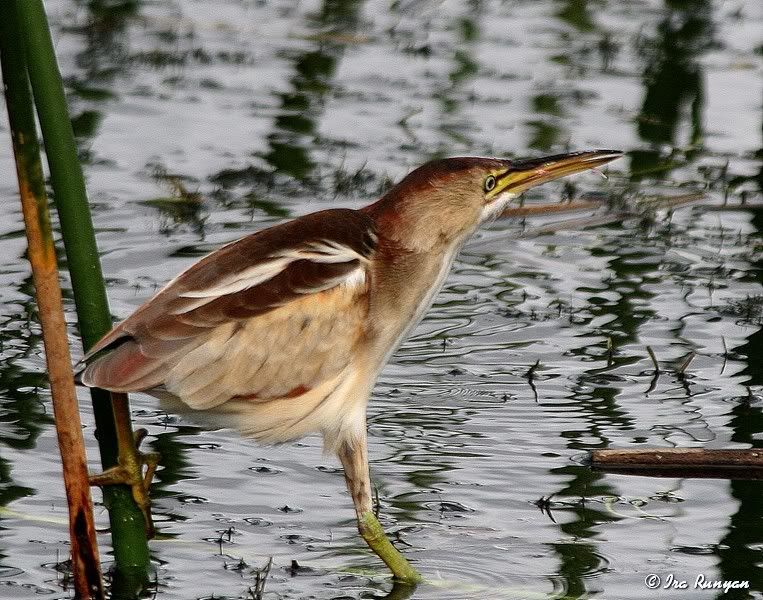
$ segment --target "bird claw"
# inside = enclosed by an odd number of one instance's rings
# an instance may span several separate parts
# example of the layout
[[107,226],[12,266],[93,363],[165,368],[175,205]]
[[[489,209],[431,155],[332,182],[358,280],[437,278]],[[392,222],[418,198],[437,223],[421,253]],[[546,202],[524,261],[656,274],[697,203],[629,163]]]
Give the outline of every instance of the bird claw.
[[139,449],[141,444],[148,434],[148,430],[144,428],[138,428],[133,432],[135,448]]
[[118,464],[99,473],[89,475],[89,485],[101,487],[111,485],[126,485],[130,487],[134,500],[144,516],[147,534],[150,539],[155,535],[155,529],[151,513],[151,506],[149,494],[150,486],[160,458],[159,454],[155,452],[144,453],[139,451],[139,446],[148,433],[142,428],[134,432],[134,445],[128,449],[120,448]]

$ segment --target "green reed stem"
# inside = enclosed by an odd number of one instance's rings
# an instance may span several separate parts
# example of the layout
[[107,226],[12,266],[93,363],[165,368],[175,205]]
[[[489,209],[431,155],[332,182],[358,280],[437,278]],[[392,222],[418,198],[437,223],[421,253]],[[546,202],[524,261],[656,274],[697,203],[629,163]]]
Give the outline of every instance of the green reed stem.
[[73,377],[57,264],[34,114],[23,47],[18,35],[14,2],[0,4],[0,57],[7,108],[28,245],[28,257],[32,267],[36,298],[42,330],[59,446],[62,460],[63,474],[69,512],[72,576],[78,598],[103,600],[104,595],[88,474],[86,453]]
[[[63,85],[42,0],[16,0],[18,27],[25,48],[30,80],[41,128],[72,284],[80,331],[85,349],[89,348],[112,326],[82,171],[66,102]],[[104,488],[104,500],[109,512],[115,561],[118,570],[129,579],[144,576],[150,563],[144,517],[132,496],[131,489],[123,484]],[[91,390],[102,465],[104,470],[117,464],[118,453],[114,414],[108,391]],[[129,404],[123,402],[116,405],[118,410],[126,411],[129,420]]]

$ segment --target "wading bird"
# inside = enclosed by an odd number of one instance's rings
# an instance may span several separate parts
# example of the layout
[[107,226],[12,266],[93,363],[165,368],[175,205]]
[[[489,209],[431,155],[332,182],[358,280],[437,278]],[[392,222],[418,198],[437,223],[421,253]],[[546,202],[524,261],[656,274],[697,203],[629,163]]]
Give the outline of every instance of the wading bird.
[[89,352],[79,376],[84,385],[120,392],[143,391],[163,399],[173,411],[190,412],[216,426],[232,427],[264,443],[286,442],[313,433],[322,433],[326,449],[335,452],[341,462],[362,537],[400,581],[416,583],[421,576],[387,538],[373,511],[367,454],[366,407],[376,379],[392,353],[429,308],[460,249],[481,223],[497,217],[514,197],[532,186],[602,165],[623,155],[618,151],[596,150],[520,160],[462,157],[432,161],[413,171],[378,201],[360,210],[340,209],[323,210],[262,230],[222,247],[187,269],[105,336]]

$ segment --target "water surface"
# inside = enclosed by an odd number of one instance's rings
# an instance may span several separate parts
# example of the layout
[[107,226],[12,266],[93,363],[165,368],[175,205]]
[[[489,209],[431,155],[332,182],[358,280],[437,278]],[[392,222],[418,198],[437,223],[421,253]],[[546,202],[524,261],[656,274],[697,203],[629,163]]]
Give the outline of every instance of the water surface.
[[[419,599],[589,598],[763,598],[763,489],[761,482],[633,477],[592,472],[582,461],[594,448],[667,447],[739,448],[763,445],[761,214],[761,7],[758,2],[658,1],[286,1],[49,0],[48,7],[87,177],[113,314],[122,319],[181,269],[218,245],[289,217],[333,206],[362,207],[417,164],[441,155],[539,155],[571,148],[623,148],[628,156],[607,168],[608,180],[590,173],[528,193],[535,202],[592,196],[614,199],[705,190],[705,205],[589,229],[526,237],[523,223],[499,221],[479,233],[461,255],[433,308],[383,372],[369,406],[370,458],[384,526],[431,582],[413,593]],[[152,491],[160,538],[151,543],[156,578],[148,598],[253,598],[258,569],[274,559],[263,598],[383,598],[392,590],[387,575],[356,534],[353,510],[337,463],[315,438],[266,449],[226,431],[202,431],[160,411],[148,396],[133,395],[135,425],[149,428],[148,446],[164,456]],[[65,507],[39,331],[8,144],[0,154],[0,303],[0,598],[71,598],[61,561],[67,554]],[[643,580],[648,573],[685,579],[748,580],[752,591],[647,591]],[[89,402],[81,393],[92,464],[98,464]],[[657,378],[645,347],[652,347],[663,371]],[[690,353],[696,354],[682,377],[676,371]],[[109,561],[109,537],[102,535],[102,552]],[[107,516],[99,504],[97,522],[105,529]]]

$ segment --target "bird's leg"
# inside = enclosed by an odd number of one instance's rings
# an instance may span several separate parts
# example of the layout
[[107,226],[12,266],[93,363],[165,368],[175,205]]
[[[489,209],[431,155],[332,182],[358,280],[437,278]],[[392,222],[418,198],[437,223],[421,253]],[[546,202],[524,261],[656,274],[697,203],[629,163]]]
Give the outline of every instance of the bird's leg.
[[343,466],[346,482],[354,503],[357,516],[359,532],[371,549],[382,559],[392,572],[395,579],[405,583],[414,584],[421,582],[423,578],[408,561],[392,544],[387,537],[380,523],[374,514],[371,497],[371,489],[367,453],[367,445],[365,431],[362,438],[344,442],[339,449],[338,454]]
[[[129,406],[126,401],[126,395],[118,393],[112,393],[112,399],[118,448],[118,461],[116,465],[101,472],[90,476],[90,484],[95,486],[116,485],[126,485],[130,486],[134,500],[144,515],[147,534],[149,538],[153,537],[155,532],[150,508],[149,489],[159,458],[158,453],[143,453],[139,451],[139,445],[146,435],[146,429],[140,429],[133,432],[129,416]],[[143,471],[143,465],[147,467],[144,475]]]

